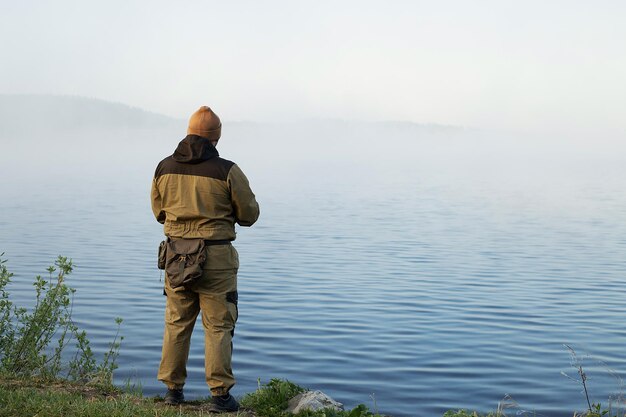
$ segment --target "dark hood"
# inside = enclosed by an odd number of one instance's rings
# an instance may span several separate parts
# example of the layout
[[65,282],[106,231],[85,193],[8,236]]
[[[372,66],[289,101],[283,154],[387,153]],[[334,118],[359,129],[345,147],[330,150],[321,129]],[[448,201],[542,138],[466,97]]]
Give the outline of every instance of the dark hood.
[[187,135],[178,145],[173,155],[172,156],[175,161],[183,163],[189,163],[193,164],[201,162],[217,156],[219,156],[219,154],[215,147],[212,145],[210,141],[202,137],[194,135]]

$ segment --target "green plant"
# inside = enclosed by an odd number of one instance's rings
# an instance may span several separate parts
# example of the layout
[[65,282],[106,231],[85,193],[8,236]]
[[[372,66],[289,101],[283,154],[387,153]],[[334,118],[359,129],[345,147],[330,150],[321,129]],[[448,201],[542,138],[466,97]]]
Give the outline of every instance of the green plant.
[[[568,349],[570,353],[572,366],[576,369],[578,374],[580,377],[579,381],[582,385],[588,406],[588,412],[592,414],[592,405],[590,401],[588,389],[586,381],[587,381],[587,376],[583,368],[582,363],[575,351],[571,346],[565,344],[564,346]],[[569,377],[566,373],[561,373],[573,380],[576,381],[576,379]]]
[[256,410],[260,416],[274,417],[285,416],[289,415],[286,411],[289,399],[305,391],[305,389],[287,380],[276,379],[272,379],[266,384],[261,387],[259,382],[259,388],[255,392],[245,395],[240,402],[242,406]]
[[104,353],[103,361],[96,367],[96,374],[98,378],[103,379],[100,383],[108,384],[112,384],[112,377],[114,370],[118,368],[116,361],[119,355],[119,351],[121,346],[121,341],[123,341],[124,337],[120,335],[120,330],[123,319],[119,317],[115,317],[115,322],[117,326],[116,333],[113,340],[109,345],[109,350]]
[[450,410],[444,413],[443,417],[481,417],[477,413],[476,411],[472,412],[468,412],[467,410],[461,409],[459,410],[453,411],[455,410]]
[[7,348],[9,342],[12,338],[12,327],[10,326],[12,310],[12,305],[6,287],[10,281],[13,274],[8,271],[5,264],[7,260],[2,260],[3,252],[0,256],[0,352],[4,352]]
[[[73,270],[72,260],[59,255],[54,265],[47,268],[49,276],[47,280],[37,275],[33,285],[35,289],[35,304],[31,310],[13,305],[6,288],[13,275],[6,268],[6,261],[0,259],[0,371],[7,374],[23,377],[37,376],[52,379],[64,376],[69,379],[84,382],[93,382],[101,384],[111,384],[112,374],[117,367],[116,360],[119,354],[120,343],[123,337],[118,336],[122,319],[116,318],[117,332],[101,363],[97,362],[92,351],[85,331],[81,331],[72,319],[72,301],[75,290],[66,285],[65,279]],[[66,347],[72,339],[76,339],[76,352],[67,363],[63,362]],[[56,346],[52,347],[51,343],[56,337]]]
[[575,412],[573,417],[604,417],[624,417],[626,414],[624,410],[623,382],[621,378],[615,371],[611,369],[602,361],[595,359],[595,361],[603,367],[617,382],[619,389],[619,395],[615,396],[609,396],[609,404],[608,409],[602,407],[601,403],[591,402],[588,384],[588,378],[583,366],[584,359],[590,357],[589,355],[580,357],[574,349],[570,345],[564,344],[570,354],[572,367],[576,369],[579,379],[569,376],[566,372],[561,372],[561,374],[574,381],[581,384],[583,388],[583,392],[588,406],[586,411],[582,413]]
[[346,417],[362,417],[370,415],[372,415],[364,404],[360,404],[355,407],[355,408],[348,412],[348,416]]
[[122,386],[122,391],[127,394],[134,397],[143,398],[143,388],[141,380],[135,380],[129,377],[124,380],[123,388]]
[[603,409],[600,403],[595,403],[591,405],[591,406],[588,410],[582,413],[578,413],[576,412],[574,413],[574,417],[608,417],[607,414],[610,416],[615,417],[611,414],[610,414],[609,410]]

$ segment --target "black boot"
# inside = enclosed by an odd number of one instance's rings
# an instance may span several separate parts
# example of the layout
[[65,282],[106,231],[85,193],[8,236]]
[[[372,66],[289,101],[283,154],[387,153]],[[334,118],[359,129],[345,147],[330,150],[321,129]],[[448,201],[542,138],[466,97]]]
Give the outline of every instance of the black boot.
[[224,412],[233,412],[239,410],[239,404],[235,398],[229,394],[219,396],[213,396],[209,408],[209,412],[215,412],[219,413]]
[[165,395],[164,400],[165,404],[172,405],[177,405],[183,402],[184,402],[183,388],[179,389],[168,389],[167,393]]

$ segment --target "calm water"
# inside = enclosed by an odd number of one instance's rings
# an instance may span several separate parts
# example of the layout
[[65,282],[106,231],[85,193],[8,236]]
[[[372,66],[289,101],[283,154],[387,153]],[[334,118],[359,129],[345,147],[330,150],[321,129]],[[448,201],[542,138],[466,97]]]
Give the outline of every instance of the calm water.
[[[358,157],[350,158],[346,149],[304,150],[294,160],[295,147],[260,157],[252,149],[225,149],[222,154],[239,162],[250,178],[263,210],[259,223],[249,230],[240,230],[236,244],[240,254],[240,318],[236,332],[234,366],[239,381],[233,393],[241,395],[273,377],[287,378],[305,386],[323,390],[349,407],[361,403],[395,416],[436,416],[453,407],[491,411],[507,393],[525,410],[545,415],[569,415],[585,406],[580,386],[560,373],[576,374],[563,343],[572,344],[585,358],[593,400],[606,403],[608,396],[620,394],[620,383],[605,368],[626,375],[626,310],[626,166],[623,155],[555,154],[539,157],[487,148],[475,153],[467,143],[454,151],[429,141],[405,148],[369,145]],[[161,230],[149,211],[148,191],[154,166],[174,145],[175,139],[148,153],[118,158],[114,165],[72,159],[38,165],[38,174],[1,172],[0,247],[16,275],[11,293],[21,300],[31,291],[31,282],[59,253],[72,257],[77,265],[69,283],[77,289],[74,316],[101,353],[113,335],[115,316],[123,316],[123,344],[116,379],[140,381],[147,396],[163,392],[156,378],[163,324],[162,278],[154,263]],[[208,395],[203,376],[202,334],[199,322],[192,342],[187,389],[190,398]]]

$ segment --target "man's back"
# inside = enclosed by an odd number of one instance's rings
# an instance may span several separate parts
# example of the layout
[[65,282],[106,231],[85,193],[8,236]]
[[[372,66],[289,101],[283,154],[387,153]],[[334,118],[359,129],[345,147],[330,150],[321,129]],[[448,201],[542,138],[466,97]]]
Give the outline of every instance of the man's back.
[[247,179],[239,167],[233,162],[220,158],[217,149],[206,139],[195,135],[189,135],[180,142],[174,154],[166,158],[159,163],[155,172],[152,189],[152,206],[154,214],[159,222],[164,223],[164,232],[168,237],[201,238],[213,240],[235,240],[235,223],[244,226],[250,226],[258,219],[259,207],[251,190]]

